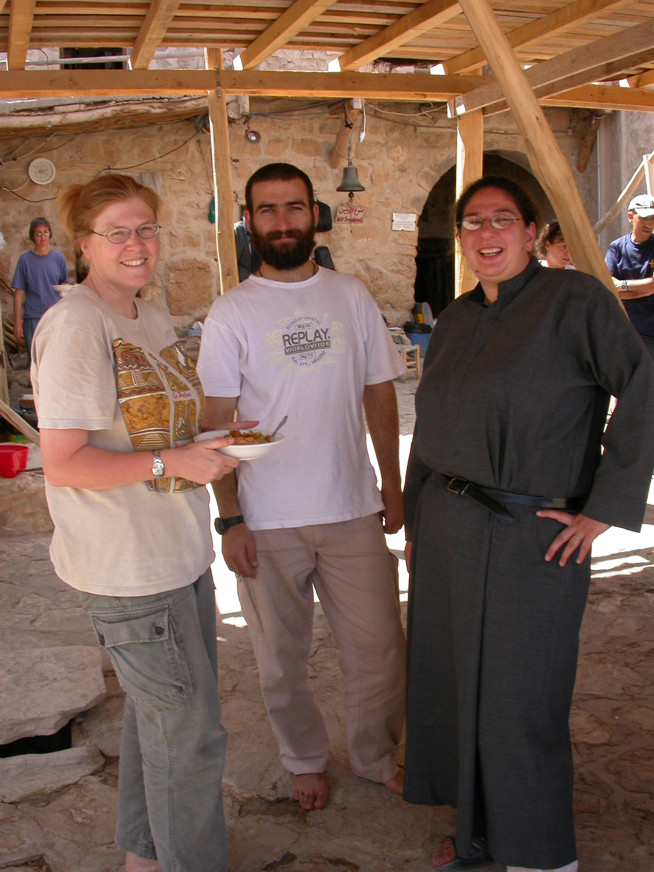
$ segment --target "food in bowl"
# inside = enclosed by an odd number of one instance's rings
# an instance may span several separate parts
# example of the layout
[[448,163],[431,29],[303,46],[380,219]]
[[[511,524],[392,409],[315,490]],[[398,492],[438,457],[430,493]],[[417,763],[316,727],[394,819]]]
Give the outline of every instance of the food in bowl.
[[249,445],[269,443],[271,442],[271,435],[258,431],[244,431],[236,429],[230,429],[227,434],[234,439],[236,445]]

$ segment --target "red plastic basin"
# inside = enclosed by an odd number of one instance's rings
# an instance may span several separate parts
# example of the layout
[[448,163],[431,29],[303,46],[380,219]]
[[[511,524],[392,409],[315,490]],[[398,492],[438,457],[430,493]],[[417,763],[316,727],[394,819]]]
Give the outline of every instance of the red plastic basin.
[[29,450],[30,446],[10,443],[0,444],[0,474],[6,478],[13,478],[21,471],[26,469],[27,465]]

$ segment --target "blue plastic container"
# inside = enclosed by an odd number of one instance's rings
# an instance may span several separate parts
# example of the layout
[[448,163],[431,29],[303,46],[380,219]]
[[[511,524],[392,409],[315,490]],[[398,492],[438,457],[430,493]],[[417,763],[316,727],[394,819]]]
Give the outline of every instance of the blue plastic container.
[[422,332],[418,333],[410,332],[405,330],[406,334],[410,340],[412,344],[421,346],[421,355],[424,356],[426,352],[431,336],[431,332],[427,333]]

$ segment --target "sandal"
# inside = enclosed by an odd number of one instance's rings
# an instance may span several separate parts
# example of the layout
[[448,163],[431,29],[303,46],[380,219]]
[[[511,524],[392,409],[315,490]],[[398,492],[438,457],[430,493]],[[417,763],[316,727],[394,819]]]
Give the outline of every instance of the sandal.
[[[461,870],[468,869],[483,865],[493,861],[486,847],[486,841],[482,838],[477,838],[472,840],[472,850],[471,855],[467,858],[460,857],[455,853],[455,858],[445,864],[435,865],[436,869],[442,872],[454,872],[454,870]],[[448,837],[445,841],[450,842],[454,851],[456,852],[455,842],[453,837]]]

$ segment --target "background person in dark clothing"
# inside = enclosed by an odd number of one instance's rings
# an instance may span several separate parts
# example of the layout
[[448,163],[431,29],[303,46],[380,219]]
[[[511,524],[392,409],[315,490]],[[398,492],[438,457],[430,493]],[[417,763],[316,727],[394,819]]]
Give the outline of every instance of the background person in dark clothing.
[[632,227],[632,232],[610,243],[606,256],[606,261],[629,317],[652,355],[654,357],[654,279],[653,275],[654,255],[654,197],[647,195],[639,195],[630,201],[628,209],[628,219]]

